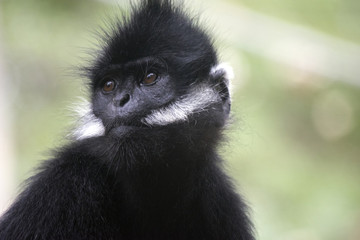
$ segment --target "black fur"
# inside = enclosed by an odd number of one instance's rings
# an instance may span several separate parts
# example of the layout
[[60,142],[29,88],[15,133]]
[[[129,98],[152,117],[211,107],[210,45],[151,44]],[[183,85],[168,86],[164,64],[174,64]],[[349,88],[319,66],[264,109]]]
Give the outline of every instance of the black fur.
[[[126,73],[127,64],[144,58],[151,57],[162,61],[166,69],[165,73],[159,73],[160,81],[169,81],[176,91],[165,98],[166,102],[157,102],[150,105],[154,109],[163,107],[182,98],[182,94],[200,83],[219,88],[220,102],[210,104],[204,111],[192,113],[187,121],[173,123],[165,126],[148,126],[141,123],[140,119],[149,113],[148,105],[143,105],[140,110],[125,115],[132,120],[110,118],[105,110],[96,114],[106,125],[107,130],[105,135],[73,142],[56,153],[54,157],[43,164],[38,173],[30,179],[26,188],[11,207],[0,220],[0,240],[21,239],[96,239],[159,240],[167,239],[182,240],[253,240],[252,227],[247,215],[245,205],[239,196],[235,193],[229,180],[222,170],[221,161],[216,152],[216,146],[221,137],[221,131],[228,117],[229,106],[229,98],[223,72],[218,72],[209,76],[210,69],[217,64],[217,57],[209,37],[181,9],[169,1],[161,0],[150,0],[133,9],[133,14],[123,24],[119,24],[107,40],[102,54],[88,71],[93,89],[93,104],[100,106],[107,101],[100,91],[103,78],[115,69],[115,75],[121,74],[123,80],[115,79],[119,85],[132,82],[135,78],[133,73]],[[123,88],[127,91],[142,87],[135,86]],[[131,99],[128,104],[140,105]]]

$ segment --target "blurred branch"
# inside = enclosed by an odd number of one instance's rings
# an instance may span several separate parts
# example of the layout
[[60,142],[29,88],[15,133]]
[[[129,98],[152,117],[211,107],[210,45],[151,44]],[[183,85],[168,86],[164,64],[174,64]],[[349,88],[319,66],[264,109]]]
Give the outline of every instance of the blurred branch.
[[213,14],[207,18],[217,20],[217,24],[221,29],[222,33],[218,38],[244,50],[257,54],[274,61],[295,67],[305,71],[310,72],[335,80],[343,81],[355,85],[360,86],[360,45],[322,33],[313,29],[303,26],[294,24],[268,16],[256,12],[238,5],[217,1],[210,1],[214,6],[208,8],[217,9],[206,14]]

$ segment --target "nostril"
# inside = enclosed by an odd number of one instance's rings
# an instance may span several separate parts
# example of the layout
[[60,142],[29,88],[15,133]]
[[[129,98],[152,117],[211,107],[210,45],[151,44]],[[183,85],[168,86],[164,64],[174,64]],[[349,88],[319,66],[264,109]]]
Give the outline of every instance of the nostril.
[[130,99],[130,95],[129,94],[125,94],[123,98],[121,99],[119,103],[120,107],[123,107]]

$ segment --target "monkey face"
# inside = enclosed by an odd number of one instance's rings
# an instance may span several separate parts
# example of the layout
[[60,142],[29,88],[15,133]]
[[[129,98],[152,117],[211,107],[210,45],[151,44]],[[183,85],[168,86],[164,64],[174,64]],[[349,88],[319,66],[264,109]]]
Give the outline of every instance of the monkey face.
[[138,127],[142,126],[141,119],[150,113],[152,109],[157,109],[165,106],[176,98],[176,90],[175,85],[172,80],[167,71],[166,66],[163,62],[155,58],[143,58],[123,64],[110,65],[102,71],[104,73],[99,76],[98,85],[95,87],[93,97],[93,111],[96,116],[101,119],[107,131],[113,128],[124,126]]

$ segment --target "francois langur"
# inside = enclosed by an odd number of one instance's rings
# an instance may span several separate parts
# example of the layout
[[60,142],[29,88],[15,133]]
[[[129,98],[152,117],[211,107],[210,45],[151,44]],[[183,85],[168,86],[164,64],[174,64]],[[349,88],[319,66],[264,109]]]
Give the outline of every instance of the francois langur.
[[244,202],[234,190],[231,182],[222,169],[220,156],[215,151],[222,138],[222,130],[227,122],[230,110],[229,73],[224,65],[218,63],[218,57],[211,38],[193,17],[179,5],[170,0],[145,0],[132,5],[131,14],[120,18],[103,37],[101,50],[86,71],[91,97],[80,127],[74,133],[76,138],[65,146],[57,150],[53,157],[42,164],[36,175],[30,178],[25,188],[0,220],[0,240],[106,239],[135,240],[254,240],[251,223]]

